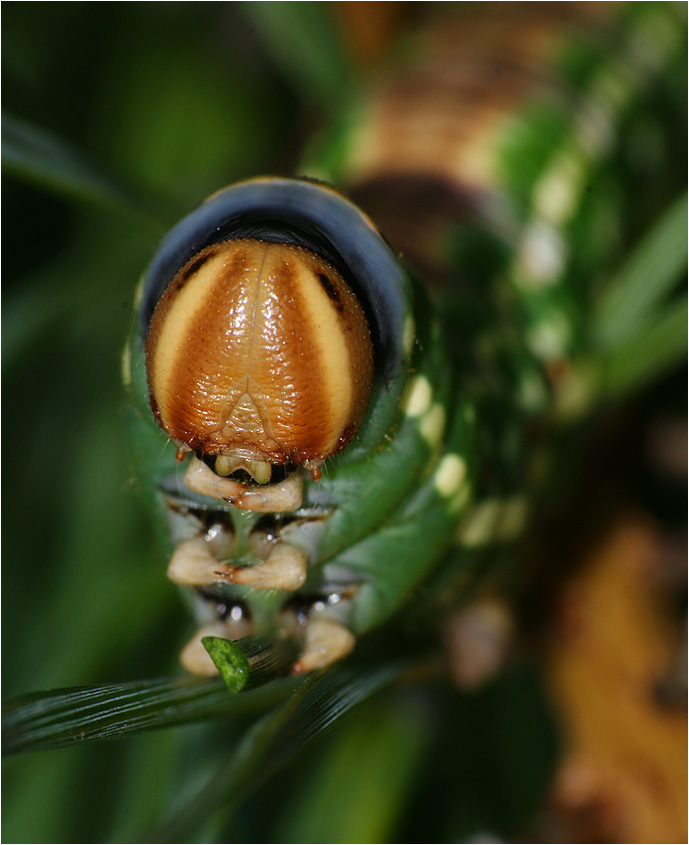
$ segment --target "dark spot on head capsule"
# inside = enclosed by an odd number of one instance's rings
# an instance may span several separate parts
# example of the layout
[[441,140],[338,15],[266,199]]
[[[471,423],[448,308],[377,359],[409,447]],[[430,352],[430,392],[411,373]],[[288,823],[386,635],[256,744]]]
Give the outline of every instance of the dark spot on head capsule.
[[319,272],[317,275],[319,281],[329,298],[335,303],[338,311],[343,311],[343,306],[341,301],[339,292],[327,275]]
[[194,260],[192,259],[191,263],[181,272],[178,281],[178,285],[181,286],[190,276],[194,274],[212,257],[216,254],[215,250],[209,250]]

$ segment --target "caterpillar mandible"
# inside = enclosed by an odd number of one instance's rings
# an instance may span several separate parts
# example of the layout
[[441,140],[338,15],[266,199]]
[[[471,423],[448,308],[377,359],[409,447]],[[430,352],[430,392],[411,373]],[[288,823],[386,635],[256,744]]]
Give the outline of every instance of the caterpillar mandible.
[[[567,5],[564,13],[549,9],[537,20],[513,3],[501,21],[467,13],[456,31],[444,26],[428,34],[433,62],[413,64],[387,80],[351,117],[338,156],[310,156],[303,179],[259,178],[220,190],[167,234],[142,280],[125,369],[131,400],[129,422],[143,488],[164,531],[171,580],[187,588],[199,628],[180,656],[186,669],[204,675],[218,670],[201,643],[207,635],[236,640],[252,635],[295,638],[300,645],[295,673],[326,667],[351,652],[358,636],[388,620],[439,565],[457,577],[468,571],[473,547],[517,535],[529,517],[528,476],[557,421],[577,417],[597,401],[584,316],[590,298],[639,221],[614,186],[613,177],[655,181],[657,171],[637,154],[640,126],[663,127],[653,112],[653,79],[677,58],[679,44],[672,10],[662,4],[608,10]],[[433,282],[435,306],[420,278]],[[329,184],[341,186],[365,211]],[[654,184],[653,194],[673,191]]]

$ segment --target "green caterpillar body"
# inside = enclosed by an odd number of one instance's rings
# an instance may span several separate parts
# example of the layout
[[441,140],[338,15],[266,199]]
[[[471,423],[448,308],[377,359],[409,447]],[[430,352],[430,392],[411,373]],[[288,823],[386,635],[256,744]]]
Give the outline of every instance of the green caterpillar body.
[[[143,491],[152,504],[173,580],[185,586],[200,629],[181,656],[192,672],[213,673],[215,666],[200,644],[203,637],[290,636],[301,644],[295,672],[325,667],[354,648],[355,637],[387,621],[436,570],[451,584],[469,570],[475,548],[516,537],[528,519],[530,478],[548,431],[560,420],[576,418],[596,402],[595,352],[587,335],[586,309],[624,246],[674,188],[660,183],[673,138],[655,87],[682,62],[681,27],[670,4],[636,4],[614,10],[569,8],[534,19],[530,4],[515,5],[501,22],[488,21],[483,6],[426,34],[426,46],[355,109],[342,135],[313,151],[306,166],[309,180],[257,179],[218,192],[169,233],[142,281],[135,324],[123,365],[131,399],[127,417]],[[253,439],[254,423],[234,426],[231,446],[210,446],[190,424],[172,425],[178,406],[201,417],[206,410],[185,397],[211,394],[192,363],[238,344],[232,332],[249,275],[258,284],[267,334],[273,321],[295,343],[285,351],[270,345],[278,369],[330,398],[328,380],[345,359],[353,374],[349,394],[371,387],[358,421],[344,426],[335,447],[289,452],[276,434],[280,403],[263,405],[255,370],[262,341],[251,339],[246,392],[209,427],[213,437],[227,430],[239,407],[286,455],[268,460],[256,447],[237,445],[235,428]],[[365,375],[352,338],[352,320],[340,318],[350,291],[365,315],[373,352]],[[309,312],[298,334],[283,316],[302,295],[302,287],[334,312]],[[202,299],[217,303],[215,265],[230,298],[224,328],[215,334]],[[272,313],[273,287],[296,274],[300,288]],[[323,322],[341,326],[347,355],[331,350]],[[636,180],[650,207],[632,206],[625,188]],[[342,186],[369,215],[320,180]],[[268,254],[279,256],[272,276],[265,268]],[[317,417],[310,398],[299,419]],[[408,267],[420,268],[428,287]]]

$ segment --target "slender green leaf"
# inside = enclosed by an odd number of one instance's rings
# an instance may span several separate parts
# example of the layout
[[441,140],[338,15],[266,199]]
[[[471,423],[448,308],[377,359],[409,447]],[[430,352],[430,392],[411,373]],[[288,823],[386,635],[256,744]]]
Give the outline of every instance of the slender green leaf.
[[266,759],[262,773],[264,777],[268,777],[284,766],[310,742],[331,727],[357,705],[400,678],[410,665],[405,661],[380,665],[365,671],[342,667],[314,678],[305,691],[302,703],[293,716],[287,729],[281,733],[271,750],[270,758]]
[[167,225],[166,221],[157,219],[143,200],[134,196],[85,156],[48,131],[31,125],[13,116],[3,114],[2,119],[2,160],[5,167],[16,175],[41,185],[49,189],[114,212],[136,218],[156,232],[162,232]]
[[593,320],[593,334],[596,345],[605,350],[613,350],[639,337],[653,317],[655,308],[660,306],[687,266],[687,195],[675,202],[633,252],[617,276],[604,291],[594,311]]
[[617,397],[631,390],[637,390],[648,382],[686,357],[687,345],[687,300],[685,296],[681,300],[666,307],[645,325],[641,336],[631,338],[608,356],[604,363],[602,388],[607,397]]
[[266,682],[285,670],[294,657],[293,653],[281,643],[277,646],[252,638],[241,645],[251,673],[244,694],[231,697],[222,679],[200,680],[186,676],[145,681],[82,687],[30,694],[9,702],[3,709],[3,753],[7,755],[29,751],[44,750],[88,742],[118,739],[133,733],[262,709],[275,703],[293,690],[296,681],[287,679],[265,686]]
[[284,703],[255,722],[244,735],[234,753],[215,776],[196,793],[193,798],[175,809],[165,820],[142,841],[157,842],[188,842],[203,821],[207,823],[208,817],[224,807],[226,811],[235,807],[255,782],[257,770],[266,756],[277,733],[284,726],[304,695],[308,681]]
[[305,3],[297,2],[244,3],[245,10],[256,23],[269,49],[282,66],[305,101],[334,109],[341,104],[341,98],[350,76],[350,70],[341,39],[332,19],[330,5],[318,2]]
[[236,751],[211,780],[188,802],[175,810],[151,835],[147,841],[162,842],[185,842],[197,828],[200,820],[218,812],[229,814],[249,792],[264,780],[283,768],[312,741],[344,717],[356,706],[401,677],[408,664],[396,663],[358,672],[346,667],[308,677],[288,700],[254,724],[244,736]]
[[185,677],[110,685],[77,688],[25,696],[10,703],[5,709],[3,720],[3,751],[5,755],[56,748],[88,742],[118,739],[130,734],[261,709],[272,704],[293,689],[294,681],[279,682],[238,696],[230,696],[221,678],[201,681]]
[[286,816],[277,830],[277,841],[310,843],[327,842],[393,842],[395,826],[408,803],[410,789],[431,731],[429,722],[418,712],[417,701],[385,697],[359,709],[343,729],[335,733],[317,767],[310,773],[304,788],[286,806]]

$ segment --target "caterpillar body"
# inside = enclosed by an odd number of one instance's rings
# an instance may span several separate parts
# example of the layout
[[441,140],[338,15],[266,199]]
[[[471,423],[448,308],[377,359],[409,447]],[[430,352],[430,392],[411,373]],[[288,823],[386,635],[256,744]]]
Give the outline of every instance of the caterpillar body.
[[[294,672],[320,669],[349,654],[361,634],[386,622],[434,572],[447,584],[469,573],[476,548],[518,536],[529,518],[529,479],[552,426],[582,414],[597,401],[585,310],[624,246],[675,187],[660,183],[673,140],[654,97],[655,84],[681,62],[681,30],[669,5],[560,4],[535,18],[530,4],[508,4],[499,19],[487,19],[482,5],[424,34],[417,52],[364,99],[327,153],[314,148],[305,166],[308,179],[255,178],[219,191],[169,232],[143,277],[124,367],[131,401],[127,415],[143,490],[154,506],[172,581],[185,587],[199,627],[180,657],[187,670],[204,675],[218,670],[201,643],[209,635],[235,640],[254,634],[293,637],[301,646]],[[649,209],[630,204],[620,180],[648,198]]]

